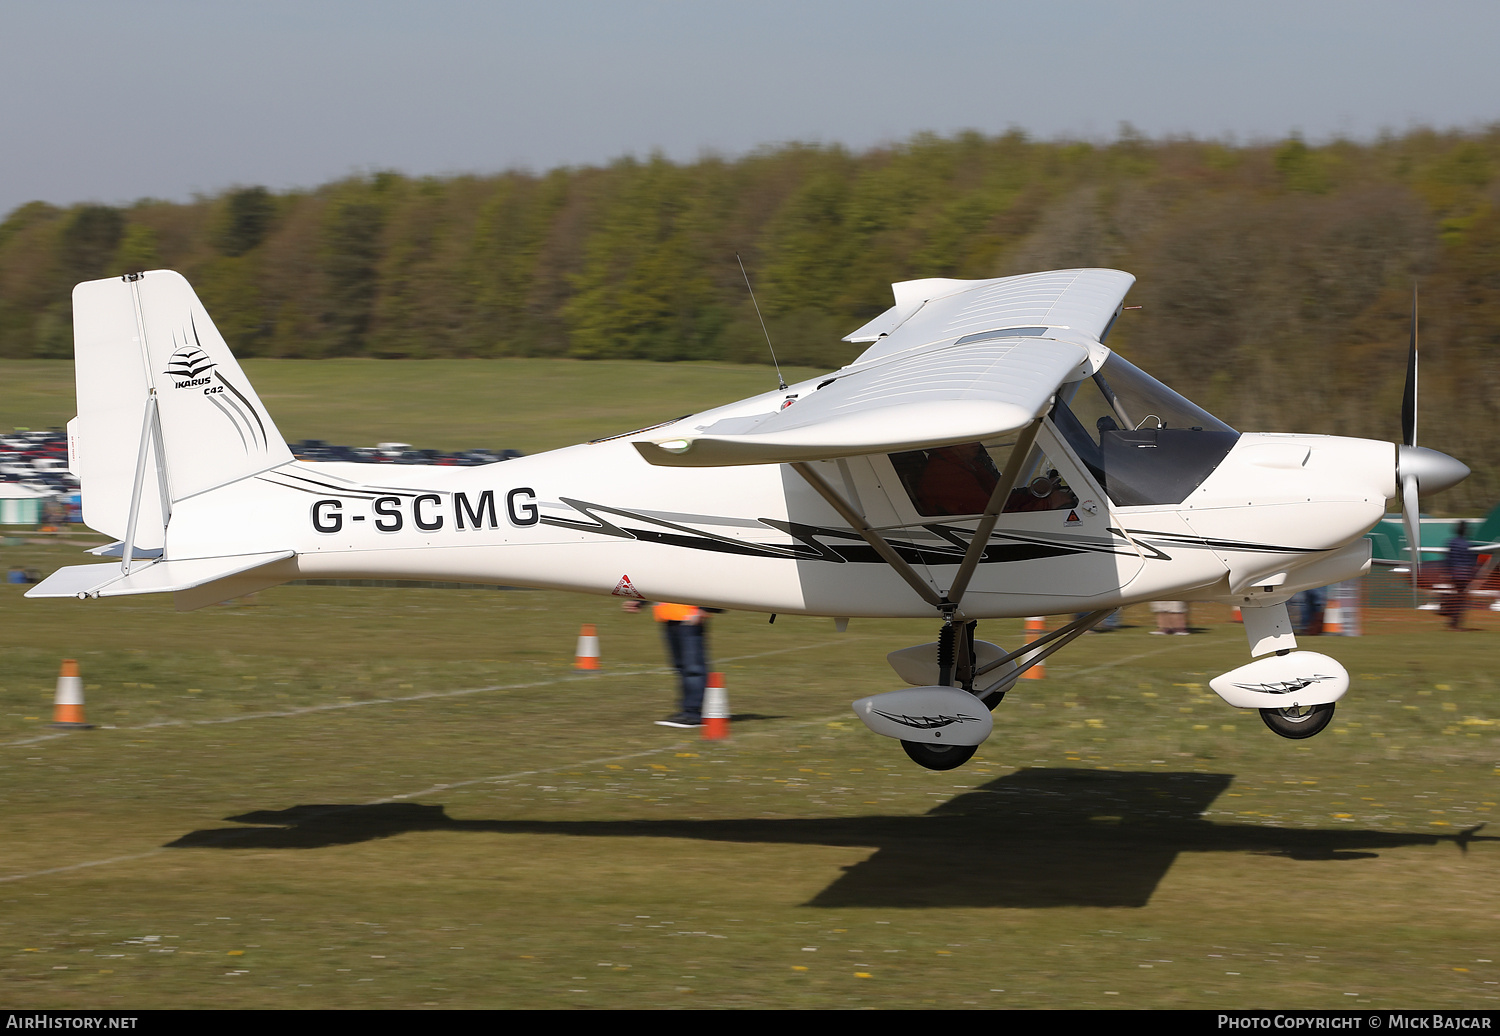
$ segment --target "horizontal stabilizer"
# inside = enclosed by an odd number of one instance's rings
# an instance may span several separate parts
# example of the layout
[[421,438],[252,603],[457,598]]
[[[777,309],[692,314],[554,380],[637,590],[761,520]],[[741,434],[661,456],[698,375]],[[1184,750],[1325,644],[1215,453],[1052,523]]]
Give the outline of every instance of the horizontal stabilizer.
[[223,557],[161,561],[138,565],[127,575],[122,572],[122,565],[114,563],[64,567],[29,590],[24,596],[32,598],[71,597],[83,598],[106,597],[186,590],[291,557],[295,551],[283,551]]
[[[116,541],[110,544],[89,549],[85,552],[101,557],[124,558],[124,541]],[[133,557],[137,559],[160,559],[163,554],[163,548],[142,548],[137,546],[133,553]]]

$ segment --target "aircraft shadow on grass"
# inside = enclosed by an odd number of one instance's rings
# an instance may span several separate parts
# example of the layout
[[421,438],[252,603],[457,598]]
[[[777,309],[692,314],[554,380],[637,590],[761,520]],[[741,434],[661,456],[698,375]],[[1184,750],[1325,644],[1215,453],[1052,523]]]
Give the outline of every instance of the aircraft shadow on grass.
[[456,820],[446,815],[444,806],[402,802],[367,805],[304,805],[225,818],[252,827],[194,831],[167,847],[239,849],[314,849],[424,831],[550,834],[598,838],[643,837],[875,848],[872,856],[850,868],[806,905],[824,907],[868,906],[947,907],[1144,906],[1180,852],[1239,852],[1321,861],[1372,859],[1381,850],[1454,842],[1464,852],[1472,842],[1500,840],[1472,829],[1451,835],[1410,834],[1352,828],[1293,828],[1251,823],[1215,823],[1201,816],[1234,779],[1227,774],[1027,768],[964,793],[920,816],[875,816],[786,819],[563,821]]

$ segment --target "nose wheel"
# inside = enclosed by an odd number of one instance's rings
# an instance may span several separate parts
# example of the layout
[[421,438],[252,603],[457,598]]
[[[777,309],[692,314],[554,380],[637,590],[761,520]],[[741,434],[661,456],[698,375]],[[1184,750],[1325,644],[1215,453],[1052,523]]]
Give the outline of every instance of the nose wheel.
[[910,759],[927,769],[938,771],[944,771],[954,769],[966,763],[976,752],[978,746],[939,745],[902,740],[901,745]]
[[1285,738],[1297,740],[1309,738],[1321,732],[1331,721],[1335,707],[1333,703],[1275,709],[1259,709],[1261,717],[1267,727],[1277,734]]

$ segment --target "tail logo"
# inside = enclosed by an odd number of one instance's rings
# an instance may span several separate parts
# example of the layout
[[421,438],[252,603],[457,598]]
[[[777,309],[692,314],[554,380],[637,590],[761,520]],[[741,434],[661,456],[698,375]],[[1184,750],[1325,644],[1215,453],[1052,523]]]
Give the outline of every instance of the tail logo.
[[178,349],[172,356],[164,373],[174,379],[174,386],[179,389],[196,387],[210,384],[210,379],[204,375],[216,365],[202,348],[195,344],[187,344]]
[[223,414],[235,431],[247,456],[266,453],[269,449],[269,438],[263,421],[249,398],[226,379],[200,341],[195,320],[190,320],[190,325],[182,333],[182,344],[173,352],[164,373],[171,378],[176,389],[201,389],[201,394]]

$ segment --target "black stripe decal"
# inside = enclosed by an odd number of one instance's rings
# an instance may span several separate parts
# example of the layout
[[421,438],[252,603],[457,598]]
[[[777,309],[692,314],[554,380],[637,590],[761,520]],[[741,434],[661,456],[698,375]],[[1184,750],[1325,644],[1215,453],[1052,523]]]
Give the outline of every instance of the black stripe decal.
[[207,397],[227,418],[241,440],[242,447],[248,457],[249,451],[249,445],[245,438],[244,434],[240,429],[239,424],[226,406],[219,401],[217,397],[212,395]]
[[[256,412],[255,408],[242,393],[222,377],[221,373],[216,369],[213,376],[240,400],[250,412],[259,427],[263,448],[268,449],[268,440],[263,423]],[[190,323],[195,343],[201,350],[202,346],[196,327],[195,316],[190,313]]]
[[[420,495],[425,491],[406,489],[391,489],[387,487],[375,487],[360,485],[356,483],[348,483],[342,487],[286,471],[277,471],[280,477],[293,479],[333,491],[349,494],[364,493],[373,497],[383,495],[396,495],[410,497]],[[436,491],[445,493],[450,491]]]
[[[543,517],[542,524],[592,533],[700,550],[794,560],[818,560],[835,563],[885,564],[884,560],[852,530],[831,529],[765,518],[758,521],[799,541],[792,547],[732,539],[622,509],[561,497],[561,501],[591,519],[591,523],[568,518]],[[1071,544],[1036,542],[996,543],[992,541],[981,554],[982,563],[1009,563],[1089,552],[1087,547]],[[892,548],[907,562],[928,566],[956,564],[966,546],[952,536],[943,535],[953,546],[922,545],[886,536]],[[596,511],[646,522],[667,530],[626,528],[609,521]],[[820,537],[845,541],[832,545],[821,542]]]
[[1156,531],[1138,530],[1127,530],[1133,536],[1148,536],[1155,537],[1168,543],[1186,547],[1202,547],[1235,551],[1271,553],[1300,554],[1312,554],[1323,553],[1326,548],[1304,548],[1285,545],[1278,545],[1210,538],[1206,537]]
[[221,396],[220,401],[243,422],[251,438],[251,443],[257,449],[262,449],[261,443],[249,416],[245,412],[241,404],[234,399]]
[[[693,538],[721,543],[736,550],[773,556],[796,557],[800,555],[796,549],[766,544],[752,543],[710,533],[632,512],[597,504],[561,497],[561,501],[595,521],[599,526],[595,531],[610,535],[649,540],[660,536],[651,530],[625,530],[594,513],[600,511],[649,523]],[[542,519],[545,524],[563,525],[567,519]],[[726,549],[705,547],[701,549]]]
[[374,500],[374,495],[339,489],[326,489],[321,491],[301,486],[293,485],[271,479],[265,476],[258,476],[258,479],[276,487],[285,488],[315,496],[335,496],[357,500]]
[[215,370],[213,376],[241,401],[254,419],[258,428],[264,449],[268,449],[268,438],[263,424],[254,406],[243,394],[224,378],[219,371]]

